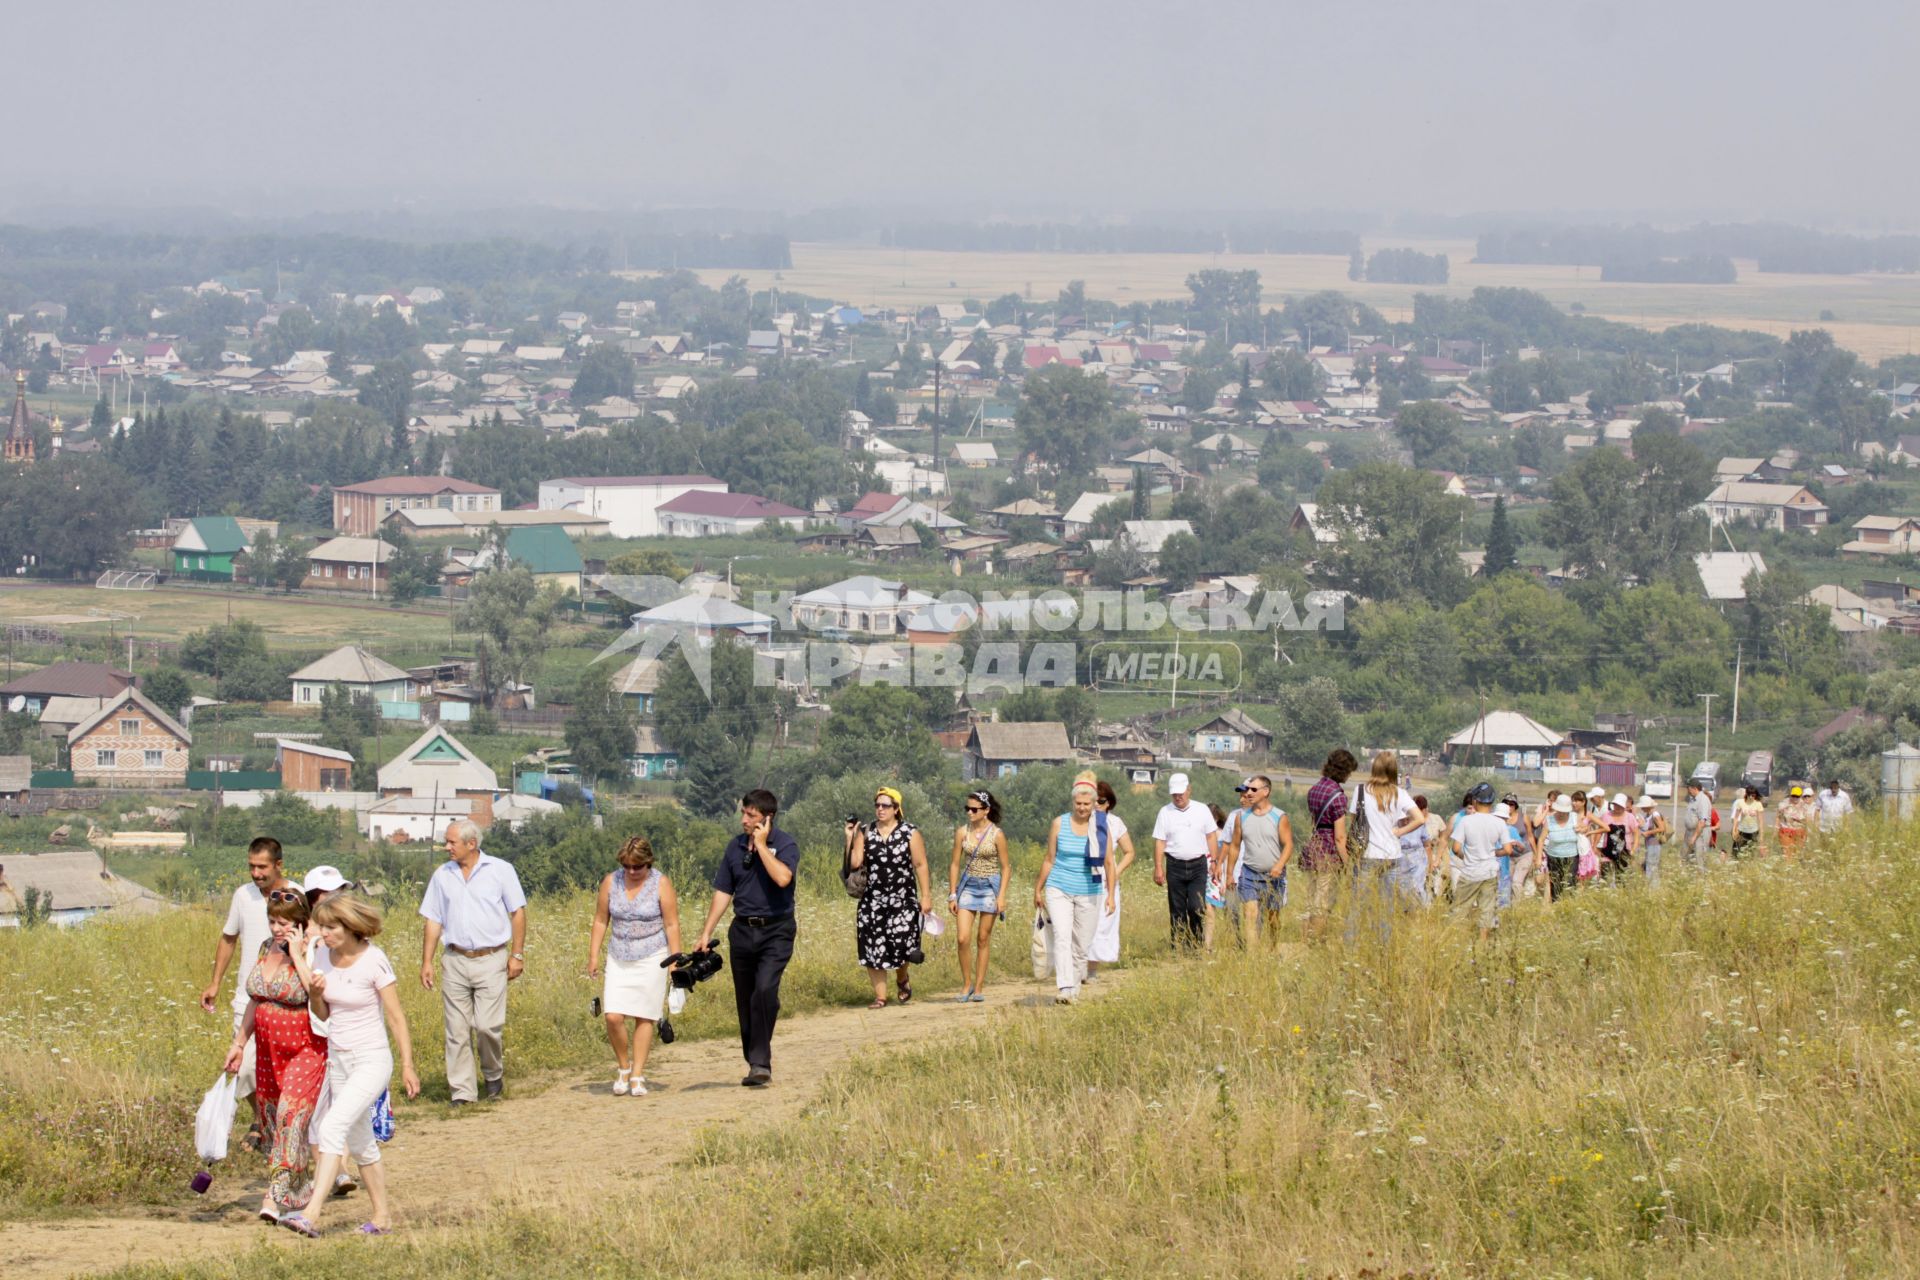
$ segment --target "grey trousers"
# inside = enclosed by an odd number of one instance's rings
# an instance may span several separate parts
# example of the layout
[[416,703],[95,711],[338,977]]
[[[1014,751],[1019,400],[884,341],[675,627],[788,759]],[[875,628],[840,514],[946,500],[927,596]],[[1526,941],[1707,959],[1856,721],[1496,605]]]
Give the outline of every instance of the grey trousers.
[[446,1072],[453,1100],[475,1101],[479,1094],[474,1057],[477,1044],[480,1071],[489,1082],[503,1076],[503,1034],[507,1008],[507,949],[477,958],[469,958],[450,951],[443,952],[441,982],[445,1027]]

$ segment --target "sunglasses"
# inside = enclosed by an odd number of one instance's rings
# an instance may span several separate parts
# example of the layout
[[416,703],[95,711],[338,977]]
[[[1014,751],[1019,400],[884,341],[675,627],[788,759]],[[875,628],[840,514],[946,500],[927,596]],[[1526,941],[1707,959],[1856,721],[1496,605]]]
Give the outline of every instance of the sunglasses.
[[983,813],[988,811],[984,806],[978,806],[969,804],[965,806],[965,811],[969,813]]
[[268,894],[266,899],[270,902],[281,902],[304,901],[304,895],[298,891],[287,889],[273,889]]
[[890,800],[884,799],[877,799],[874,803],[875,808],[890,809],[895,807],[894,803]]

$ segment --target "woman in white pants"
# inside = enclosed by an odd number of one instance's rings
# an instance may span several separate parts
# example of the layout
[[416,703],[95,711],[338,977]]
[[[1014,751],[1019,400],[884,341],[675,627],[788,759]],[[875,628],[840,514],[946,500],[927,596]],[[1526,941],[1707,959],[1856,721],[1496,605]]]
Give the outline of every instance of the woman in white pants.
[[405,1018],[397,995],[395,974],[385,953],[369,941],[382,930],[380,909],[356,892],[328,895],[313,911],[312,922],[328,952],[316,970],[301,958],[302,977],[309,992],[311,1013],[328,1026],[327,1084],[330,1094],[325,1114],[317,1120],[312,1137],[317,1156],[314,1197],[305,1212],[283,1216],[281,1223],[302,1236],[315,1237],[324,1207],[345,1159],[354,1159],[371,1200],[371,1218],[358,1229],[365,1235],[386,1234],[390,1228],[390,1209],[379,1147],[373,1135],[370,1108],[391,1080],[394,1056],[387,1039],[389,1029],[399,1049],[406,1096],[417,1097],[420,1088]]
[[1087,980],[1091,981],[1096,975],[1098,965],[1116,963],[1120,958],[1120,907],[1119,881],[1135,859],[1135,848],[1124,820],[1116,813],[1117,795],[1111,785],[1104,780],[1096,780],[1096,808],[1106,815],[1108,827],[1108,848],[1120,855],[1108,874],[1113,886],[1113,910],[1101,913],[1093,943],[1088,953]]
[[1095,816],[1096,782],[1091,772],[1083,772],[1073,783],[1071,811],[1055,819],[1049,829],[1045,852],[1036,883],[1035,906],[1045,911],[1052,925],[1057,1003],[1072,1004],[1086,973],[1087,956],[1102,914],[1116,911],[1115,882],[1107,855],[1112,843],[1107,822]]

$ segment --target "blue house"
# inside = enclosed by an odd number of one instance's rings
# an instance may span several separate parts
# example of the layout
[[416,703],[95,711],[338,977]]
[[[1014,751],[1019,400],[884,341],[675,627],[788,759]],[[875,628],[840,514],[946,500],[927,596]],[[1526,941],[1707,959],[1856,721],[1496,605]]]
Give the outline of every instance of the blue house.
[[629,768],[633,777],[642,780],[672,780],[681,776],[681,758],[660,740],[653,725],[639,725],[636,730],[634,746],[628,757]]

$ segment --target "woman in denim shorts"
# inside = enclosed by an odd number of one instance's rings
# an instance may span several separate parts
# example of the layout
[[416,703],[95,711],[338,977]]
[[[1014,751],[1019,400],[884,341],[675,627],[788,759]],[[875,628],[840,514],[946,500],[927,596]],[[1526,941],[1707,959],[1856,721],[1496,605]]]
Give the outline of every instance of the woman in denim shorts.
[[965,799],[966,821],[955,833],[950,869],[949,907],[956,915],[960,973],[966,986],[955,1002],[984,1002],[983,992],[988,970],[989,944],[993,926],[1003,913],[1006,888],[1010,881],[1010,862],[1004,833],[999,828],[1001,813],[997,800],[985,789],[970,792]]

